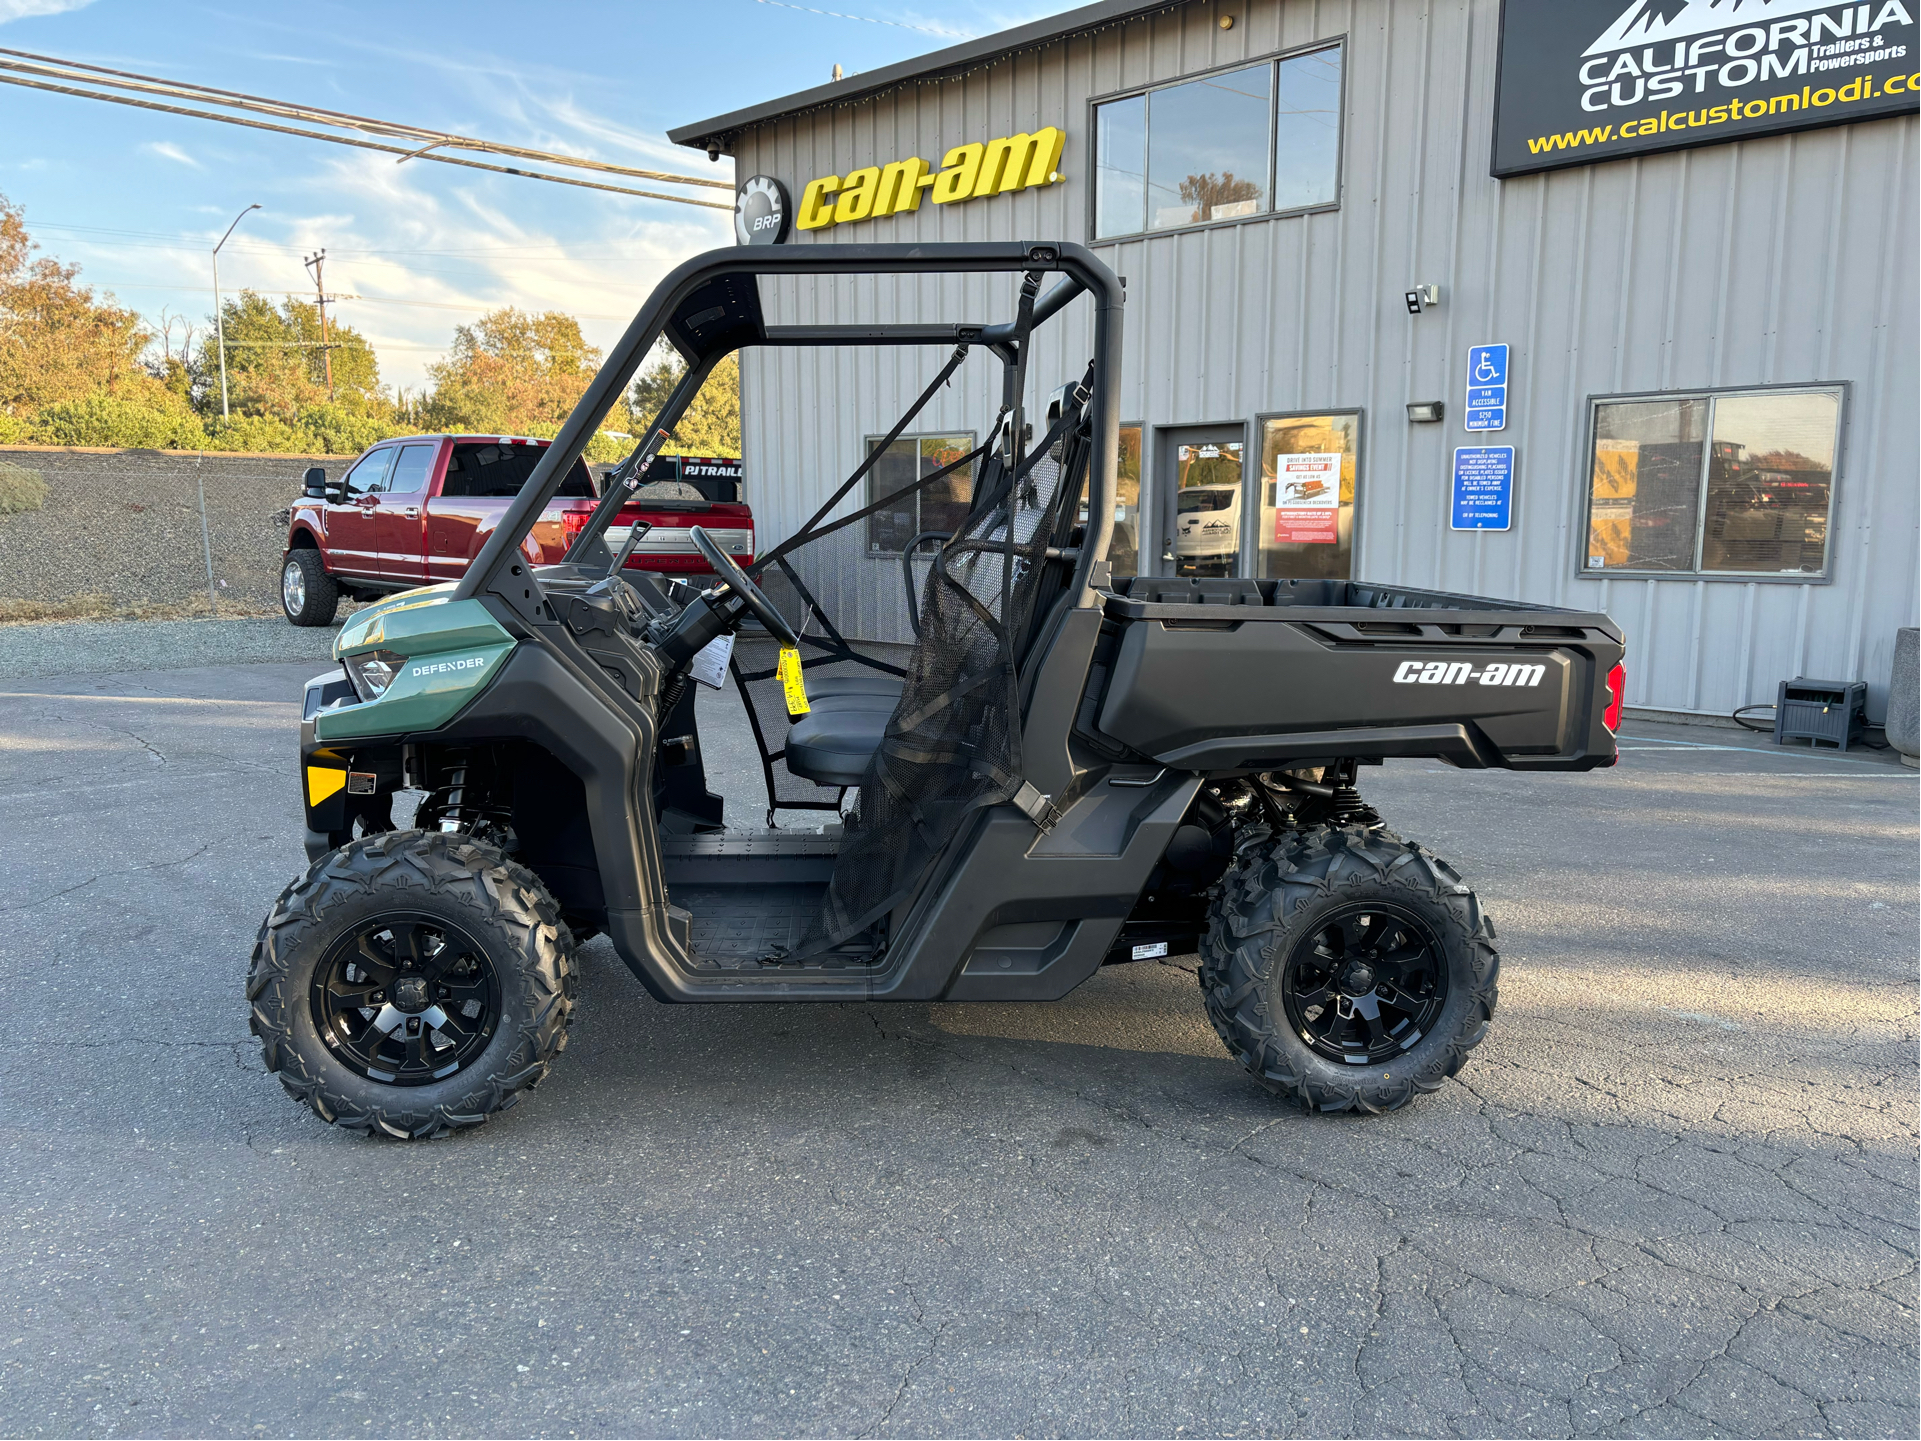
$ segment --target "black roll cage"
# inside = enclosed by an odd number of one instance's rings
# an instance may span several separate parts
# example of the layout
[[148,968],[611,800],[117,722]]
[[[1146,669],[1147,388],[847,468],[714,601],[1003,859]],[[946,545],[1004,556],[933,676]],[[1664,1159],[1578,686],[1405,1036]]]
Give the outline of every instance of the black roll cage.
[[1088,522],[1070,587],[1077,609],[1096,606],[1096,567],[1105,561],[1112,536],[1118,460],[1119,413],[1113,386],[1120,369],[1122,282],[1092,251],[1071,242],[997,242],[960,244],[740,247],[709,251],[685,261],[660,282],[622,336],[453,593],[456,600],[508,589],[522,543],[617,397],[662,336],[686,359],[687,371],[633,452],[611,474],[589,523],[570,547],[567,559],[576,562],[600,537],[632,494],[712,369],[725,356],[746,346],[980,346],[994,352],[1010,369],[1021,361],[1020,323],[768,326],[762,317],[756,278],[763,275],[805,275],[1058,272],[1065,278],[1033,301],[1029,333],[1084,293],[1094,297],[1094,344],[1089,375],[1092,440],[1088,485]]

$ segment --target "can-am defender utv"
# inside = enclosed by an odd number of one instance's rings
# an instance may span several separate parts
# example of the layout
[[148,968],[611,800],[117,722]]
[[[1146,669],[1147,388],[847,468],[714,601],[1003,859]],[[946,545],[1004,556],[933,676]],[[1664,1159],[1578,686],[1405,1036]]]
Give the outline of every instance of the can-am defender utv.
[[[679,1002],[1052,1000],[1112,962],[1200,950],[1203,1001],[1229,1052],[1269,1088],[1315,1109],[1386,1111],[1442,1084],[1486,1033],[1497,998],[1492,925],[1453,868],[1389,831],[1356,791],[1358,769],[1387,757],[1436,757],[1464,767],[1582,770],[1614,763],[1623,640],[1607,617],[1354,582],[1110,577],[1106,557],[1115,514],[1122,285],[1087,249],[1052,243],[744,248],[700,255],[671,273],[648,300],[462,581],[399,595],[354,617],[338,638],[342,670],[309,683],[301,738],[311,868],[281,894],[259,931],[246,990],[267,1066],[324,1120],[370,1132],[422,1138],[481,1121],[539,1081],[567,1041],[577,939],[600,931],[657,1000]],[[892,433],[804,528],[746,571],[696,529],[720,583],[703,591],[628,567],[637,526],[611,554],[602,535],[718,359],[747,345],[951,350]],[[972,500],[955,531],[906,546],[917,642],[903,671],[850,648],[786,559],[794,551],[968,466]],[[1001,271],[1020,276],[1015,317],[1001,324],[772,325],[762,313],[762,278]],[[814,782],[843,807],[844,831],[727,831],[705,785],[690,677],[717,684],[730,667],[771,768]],[[687,374],[558,566],[530,563],[521,542],[639,362],[663,334],[687,360]],[[848,515],[828,517],[971,353],[1002,365],[1001,411],[979,449]],[[1084,296],[1092,306],[1093,360],[1029,422],[1025,400],[1035,330]],[[779,643],[790,731],[771,749],[730,638],[752,618]],[[807,608],[804,638],[755,582],[773,567]],[[393,829],[392,797],[424,791],[410,829]],[[937,539],[930,569],[917,587],[911,553]]]

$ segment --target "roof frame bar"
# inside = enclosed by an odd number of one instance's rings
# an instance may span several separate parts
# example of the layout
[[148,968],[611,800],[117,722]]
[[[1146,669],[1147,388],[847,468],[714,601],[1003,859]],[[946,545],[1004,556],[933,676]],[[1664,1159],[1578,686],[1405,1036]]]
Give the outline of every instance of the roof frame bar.
[[[681,264],[658,284],[619,340],[454,591],[457,599],[491,592],[533,623],[553,623],[539,615],[519,547],[612,406],[687,299],[700,287],[724,276],[1060,272],[1065,278],[1035,302],[1032,326],[1050,318],[1083,292],[1095,300],[1091,419],[1093,442],[1088,484],[1088,530],[1075,571],[1076,605],[1098,605],[1092,585],[1095,565],[1105,560],[1112,537],[1119,443],[1118,387],[1124,286],[1116,274],[1088,249],[1069,241],[897,245],[821,245],[729,248],[705,252]],[[754,340],[738,340],[699,359],[707,366],[741,344],[953,344],[971,329],[974,339],[1006,357],[1018,327],[1011,323],[983,327],[927,326],[764,327]],[[656,454],[693,394],[684,382],[635,452]],[[626,466],[625,486],[639,483],[645,463]],[[782,329],[806,332],[806,338],[778,339]],[[899,339],[877,338],[875,331],[900,333]]]

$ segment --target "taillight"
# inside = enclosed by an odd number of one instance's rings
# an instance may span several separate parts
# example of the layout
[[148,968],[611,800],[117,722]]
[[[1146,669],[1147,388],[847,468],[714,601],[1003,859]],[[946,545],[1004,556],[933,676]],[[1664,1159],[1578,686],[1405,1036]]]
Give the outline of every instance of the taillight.
[[1617,663],[1610,671],[1606,678],[1609,700],[1604,712],[1604,724],[1611,734],[1617,733],[1621,721],[1625,689],[1625,672],[1624,663]]
[[563,535],[566,543],[569,548],[587,526],[592,517],[592,512],[585,510],[571,510],[562,513]]

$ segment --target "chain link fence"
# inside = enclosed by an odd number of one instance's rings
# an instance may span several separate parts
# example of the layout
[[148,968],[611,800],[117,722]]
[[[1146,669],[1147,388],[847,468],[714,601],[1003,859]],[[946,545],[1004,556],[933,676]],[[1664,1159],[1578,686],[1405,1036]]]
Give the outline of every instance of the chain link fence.
[[336,476],[354,457],[226,454],[140,450],[46,449],[0,446],[0,621],[126,618],[154,619],[278,614],[278,567],[286,534],[287,512],[310,465],[321,465]]

